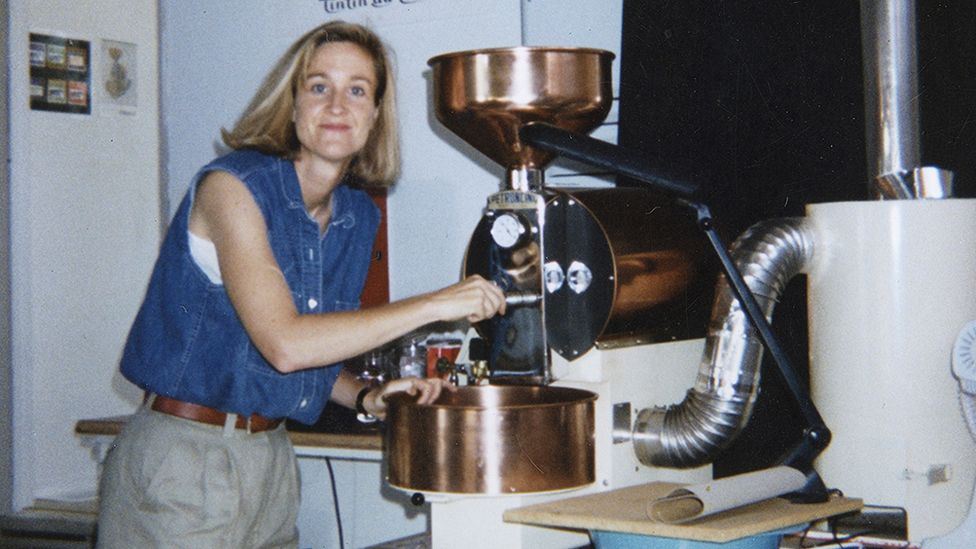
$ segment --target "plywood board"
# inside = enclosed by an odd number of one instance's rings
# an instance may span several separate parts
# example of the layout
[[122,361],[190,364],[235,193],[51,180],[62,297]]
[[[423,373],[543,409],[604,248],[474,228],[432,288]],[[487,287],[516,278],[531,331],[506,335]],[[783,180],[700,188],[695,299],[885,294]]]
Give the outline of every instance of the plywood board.
[[656,522],[647,518],[645,510],[648,503],[667,494],[681,484],[655,482],[610,491],[508,510],[502,515],[506,522],[597,531],[607,531],[722,543],[823,519],[832,516],[860,510],[862,500],[835,496],[829,502],[814,504],[793,504],[783,498],[774,498],[679,525]]

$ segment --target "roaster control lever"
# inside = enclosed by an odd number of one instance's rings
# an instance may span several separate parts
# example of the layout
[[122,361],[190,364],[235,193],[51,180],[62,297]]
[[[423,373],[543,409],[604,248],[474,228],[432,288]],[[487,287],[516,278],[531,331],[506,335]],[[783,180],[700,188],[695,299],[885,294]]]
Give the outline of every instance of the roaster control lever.
[[511,291],[506,293],[505,298],[506,305],[509,307],[518,306],[531,306],[537,304],[543,299],[541,294],[525,291]]

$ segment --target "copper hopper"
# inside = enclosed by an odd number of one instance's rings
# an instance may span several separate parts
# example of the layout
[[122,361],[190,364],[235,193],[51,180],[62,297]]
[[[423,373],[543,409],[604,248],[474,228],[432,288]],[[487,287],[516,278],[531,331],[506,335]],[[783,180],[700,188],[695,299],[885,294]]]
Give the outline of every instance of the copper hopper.
[[553,158],[552,154],[523,145],[518,138],[518,127],[529,122],[546,122],[570,131],[587,133],[603,122],[612,105],[611,67],[614,54],[603,50],[579,48],[515,47],[466,51],[440,55],[428,60],[433,72],[433,103],[437,119],[458,136],[513,174],[524,173],[529,170],[541,171]]

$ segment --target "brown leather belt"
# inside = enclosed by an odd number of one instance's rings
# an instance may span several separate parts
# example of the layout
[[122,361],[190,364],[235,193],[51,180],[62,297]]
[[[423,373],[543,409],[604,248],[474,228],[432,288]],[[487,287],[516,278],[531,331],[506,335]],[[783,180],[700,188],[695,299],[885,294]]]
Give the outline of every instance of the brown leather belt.
[[[224,426],[228,414],[216,409],[157,395],[151,406],[152,410],[164,413],[181,418],[217,426]],[[275,429],[282,423],[281,419],[271,420],[258,415],[253,415],[249,417],[238,416],[234,427],[254,433]]]

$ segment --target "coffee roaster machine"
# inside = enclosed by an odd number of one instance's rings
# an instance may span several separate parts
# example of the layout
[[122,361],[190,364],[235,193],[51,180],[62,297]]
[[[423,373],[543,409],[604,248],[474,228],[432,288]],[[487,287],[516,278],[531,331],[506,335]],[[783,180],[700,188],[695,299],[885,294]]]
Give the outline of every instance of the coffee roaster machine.
[[[880,2],[864,9],[864,40],[877,45],[865,73],[875,122],[867,131],[878,174],[865,201],[809,204],[805,217],[762,221],[738,237],[727,253],[707,211],[707,186],[659,170],[631,152],[584,137],[607,116],[611,103],[611,53],[591,49],[518,47],[452,53],[432,58],[435,115],[446,127],[505,168],[506,176],[471,237],[463,269],[498,283],[508,295],[508,314],[480,324],[477,331],[487,341],[491,386],[459,393],[422,410],[406,401],[392,402],[387,439],[389,484],[430,503],[433,546],[500,547],[578,547],[588,544],[584,533],[508,524],[501,519],[505,510],[538,502],[657,480],[699,482],[712,478],[710,465],[747,425],[758,390],[761,357],[772,353],[788,379],[789,363],[768,330],[768,321],[787,283],[800,274],[806,277],[809,308],[810,387],[787,379],[810,424],[796,451],[815,497],[826,486],[875,506],[905,510],[907,540],[933,545],[976,533],[967,520],[976,476],[976,450],[969,428],[976,385],[976,267],[976,200],[952,198],[951,172],[919,165],[914,90],[912,2]],[[651,188],[558,189],[545,184],[544,169],[557,153],[647,182]],[[702,296],[712,296],[707,321],[699,325],[688,313]],[[972,388],[959,389],[972,376]]]

